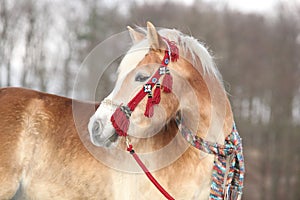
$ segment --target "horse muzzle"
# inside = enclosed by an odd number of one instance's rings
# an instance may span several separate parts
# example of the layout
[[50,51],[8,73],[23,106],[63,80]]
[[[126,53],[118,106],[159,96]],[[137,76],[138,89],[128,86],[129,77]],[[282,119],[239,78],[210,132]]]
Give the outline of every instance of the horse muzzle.
[[101,121],[95,119],[90,121],[89,128],[91,142],[96,146],[101,147],[110,147],[112,143],[116,142],[118,138],[118,136],[114,131],[114,129],[110,130],[105,129]]

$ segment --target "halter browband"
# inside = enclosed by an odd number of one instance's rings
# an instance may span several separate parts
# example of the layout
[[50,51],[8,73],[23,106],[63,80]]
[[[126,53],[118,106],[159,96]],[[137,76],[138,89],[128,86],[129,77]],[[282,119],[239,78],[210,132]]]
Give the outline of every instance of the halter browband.
[[[169,70],[168,65],[170,61],[175,62],[179,57],[179,52],[178,48],[174,42],[167,39],[163,37],[163,40],[166,44],[168,48],[165,50],[165,54],[163,60],[162,59],[159,69],[155,73],[150,79],[136,95],[127,105],[122,105],[117,108],[111,117],[111,121],[114,128],[115,128],[116,132],[119,136],[127,136],[127,132],[129,127],[129,123],[130,123],[129,119],[133,111],[146,95],[148,95],[147,103],[144,114],[147,117],[152,117],[154,113],[154,108],[153,106],[160,103],[161,95],[161,87],[165,93],[170,93],[172,90],[173,80]],[[163,80],[161,85],[159,81],[163,75]],[[153,88],[155,88],[154,92],[152,94]]]

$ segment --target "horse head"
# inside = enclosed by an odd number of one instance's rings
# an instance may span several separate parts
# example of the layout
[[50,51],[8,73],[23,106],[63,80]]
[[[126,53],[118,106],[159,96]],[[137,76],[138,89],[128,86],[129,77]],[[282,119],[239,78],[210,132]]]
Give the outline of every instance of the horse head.
[[[121,108],[126,112],[130,122],[125,131],[128,135],[138,139],[145,138],[150,138],[158,133],[173,119],[179,114],[184,116],[190,129],[203,138],[211,131],[217,129],[216,123],[223,134],[223,129],[229,134],[232,121],[230,107],[225,94],[218,71],[215,67],[211,57],[208,52],[200,43],[190,36],[186,36],[176,30],[164,29],[159,31],[148,21],[146,30],[137,31],[129,27],[129,32],[134,44],[122,60],[118,69],[118,77],[113,91],[102,101],[100,106],[90,120],[89,125],[89,131],[91,140],[94,145],[109,147],[113,144],[117,144],[118,138],[115,129],[117,125],[112,123],[112,117],[117,109]],[[225,100],[225,103],[216,102],[215,93],[220,99],[220,95]],[[215,115],[222,121],[211,120]],[[226,127],[225,118],[229,119],[229,127]],[[160,70],[164,71],[161,75],[155,76]],[[153,98],[159,98],[159,102],[154,103]],[[135,103],[131,103],[136,97],[139,101]],[[165,57],[169,59],[167,64],[164,64]],[[224,135],[220,138],[214,140],[223,141]],[[118,123],[123,123],[124,118]],[[226,109],[218,109],[223,106]],[[210,128],[212,124],[216,128]],[[168,82],[163,80],[168,78]]]

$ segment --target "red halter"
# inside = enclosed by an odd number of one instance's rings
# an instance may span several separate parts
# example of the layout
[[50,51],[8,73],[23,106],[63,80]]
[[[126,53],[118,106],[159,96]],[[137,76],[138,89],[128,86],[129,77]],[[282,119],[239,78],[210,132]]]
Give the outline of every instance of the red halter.
[[[154,113],[154,105],[160,103],[161,93],[161,86],[165,93],[170,93],[172,90],[173,79],[167,66],[168,66],[171,57],[171,61],[174,62],[179,58],[179,53],[178,48],[174,42],[164,38],[163,39],[166,43],[168,47],[168,50],[165,50],[165,54],[160,67],[147,83],[143,87],[130,102],[126,105],[122,105],[118,108],[116,110],[111,117],[111,121],[114,128],[115,128],[116,132],[119,136],[127,136],[127,132],[129,127],[129,123],[130,123],[129,119],[132,113],[136,107],[147,94],[148,98],[144,115],[147,117],[152,117]],[[164,76],[162,83],[162,86],[159,82],[160,76]],[[154,92],[152,95],[152,91],[155,86]]]

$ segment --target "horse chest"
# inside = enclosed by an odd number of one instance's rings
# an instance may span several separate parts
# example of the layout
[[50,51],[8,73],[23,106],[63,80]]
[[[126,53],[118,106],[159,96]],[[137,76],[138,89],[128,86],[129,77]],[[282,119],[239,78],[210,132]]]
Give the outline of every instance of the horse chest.
[[[187,200],[188,199],[208,199],[209,194],[210,178],[206,175],[211,173],[210,169],[203,167],[191,166],[185,166],[186,168],[181,164],[178,166],[173,165],[163,170],[158,171],[157,173],[153,173],[153,175],[166,190],[177,199]],[[142,199],[149,200],[151,199],[164,200],[165,198],[155,187],[147,178],[143,173],[139,174],[133,174],[127,173],[117,172],[112,175],[112,183],[114,199],[125,199],[123,200]],[[213,157],[209,156],[198,162],[204,162],[208,167],[212,163]],[[191,171],[190,169],[195,169],[195,171]]]

